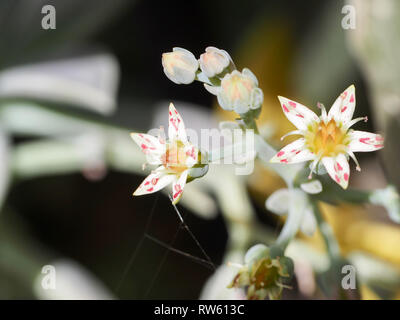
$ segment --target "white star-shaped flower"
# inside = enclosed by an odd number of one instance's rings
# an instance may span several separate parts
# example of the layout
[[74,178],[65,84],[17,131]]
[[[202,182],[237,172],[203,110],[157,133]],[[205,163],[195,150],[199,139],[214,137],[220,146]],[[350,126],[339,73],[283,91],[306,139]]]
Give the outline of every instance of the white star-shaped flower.
[[168,135],[169,139],[166,141],[161,137],[156,137],[148,134],[136,133],[130,133],[133,139],[147,156],[147,160],[149,164],[155,164],[159,165],[140,185],[133,194],[135,196],[153,193],[160,190],[172,182],[172,195],[173,203],[176,204],[181,197],[191,168],[198,163],[199,157],[199,150],[188,141],[184,124],[182,119],[172,103],[169,106],[169,122]]
[[307,161],[313,161],[311,168],[310,178],[313,171],[321,161],[331,178],[346,190],[348,185],[350,173],[348,159],[348,155],[356,162],[358,172],[360,168],[354,152],[366,152],[378,150],[383,148],[383,136],[367,132],[350,129],[356,122],[363,120],[367,117],[352,119],[355,108],[356,101],[355,96],[355,88],[353,84],[343,92],[335,101],[328,114],[322,104],[318,106],[322,109],[322,114],[319,118],[313,111],[301,104],[283,97],[279,97],[280,102],[285,115],[298,129],[286,135],[301,135],[302,137],[289,144],[279,151],[270,161],[277,163],[297,163]]

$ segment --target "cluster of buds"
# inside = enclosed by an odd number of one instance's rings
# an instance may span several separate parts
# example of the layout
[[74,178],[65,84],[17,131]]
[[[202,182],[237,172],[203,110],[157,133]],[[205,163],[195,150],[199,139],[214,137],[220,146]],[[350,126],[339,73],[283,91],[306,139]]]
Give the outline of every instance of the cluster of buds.
[[249,249],[245,257],[245,265],[240,267],[238,274],[234,278],[228,288],[242,288],[246,289],[248,300],[263,300],[268,297],[271,300],[280,298],[283,288],[288,286],[284,284],[290,279],[293,272],[293,263],[290,258],[273,254],[273,250],[262,244],[258,244]]
[[241,115],[245,115],[256,110],[259,110],[263,102],[263,92],[258,86],[258,81],[255,75],[249,69],[244,68],[241,72],[237,70],[230,56],[226,51],[213,47],[207,47],[205,51],[198,60],[195,57],[190,51],[182,48],[173,48],[172,52],[162,54],[162,63],[166,76],[175,83],[180,84],[188,84],[196,80],[203,82],[206,89],[212,94],[216,96],[221,107],[226,110],[235,112]]

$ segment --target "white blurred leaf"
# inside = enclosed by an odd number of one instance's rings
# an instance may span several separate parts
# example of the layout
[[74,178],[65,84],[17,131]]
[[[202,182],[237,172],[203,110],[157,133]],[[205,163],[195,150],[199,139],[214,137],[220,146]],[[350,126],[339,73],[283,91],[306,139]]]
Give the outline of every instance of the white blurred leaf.
[[311,206],[309,206],[305,211],[303,219],[300,226],[300,230],[305,234],[309,236],[311,236],[315,233],[317,226],[317,222],[315,217]]
[[361,252],[355,251],[349,254],[348,258],[352,264],[356,267],[357,272],[357,276],[364,282],[368,284],[381,285],[395,289],[397,289],[400,285],[400,273],[398,269],[393,265],[385,261],[371,255]]
[[116,60],[111,54],[100,54],[84,57],[80,57],[56,61],[46,62],[16,67],[5,70],[0,73],[0,97],[5,98],[19,97],[51,101],[54,102],[79,106],[104,114],[108,114],[115,110],[116,104],[116,95],[119,77],[119,68]]
[[277,243],[285,243],[290,241],[297,233],[303,221],[304,216],[309,205],[306,194],[299,189],[289,189],[289,207],[288,216],[286,221],[277,240]]
[[318,180],[314,180],[306,183],[302,183],[300,186],[302,190],[310,194],[317,194],[321,192],[323,188],[321,182]]
[[265,203],[266,208],[270,211],[278,215],[283,215],[287,213],[289,208],[290,194],[288,189],[279,189],[270,195],[267,199]]

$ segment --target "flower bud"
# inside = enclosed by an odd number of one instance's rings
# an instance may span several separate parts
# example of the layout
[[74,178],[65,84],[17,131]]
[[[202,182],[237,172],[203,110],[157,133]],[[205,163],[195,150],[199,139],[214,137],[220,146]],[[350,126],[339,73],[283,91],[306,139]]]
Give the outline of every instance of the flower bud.
[[258,83],[257,79],[251,71],[245,68],[242,72],[235,70],[230,73],[225,75],[221,82],[221,87],[215,87],[205,84],[205,88],[211,93],[217,96],[220,105],[224,110],[234,111],[239,114],[243,114],[261,107],[263,100],[263,91],[258,87]]
[[181,48],[175,47],[172,52],[164,53],[162,55],[162,63],[166,76],[172,81],[177,84],[188,84],[193,82],[196,76],[197,71],[199,66],[198,62],[194,55],[189,51],[185,49]]
[[283,287],[285,287],[284,282],[289,279],[293,273],[293,263],[290,258],[283,256],[279,256],[273,257],[268,247],[259,244],[249,249],[249,250],[245,258],[245,264],[239,271],[229,286],[230,287],[243,288],[247,288],[247,298],[253,300],[261,300],[266,298],[267,296],[271,299],[278,299],[282,292]]
[[231,58],[227,52],[214,47],[207,47],[204,53],[200,57],[199,61],[202,72],[209,78],[211,78],[222,73],[232,62]]

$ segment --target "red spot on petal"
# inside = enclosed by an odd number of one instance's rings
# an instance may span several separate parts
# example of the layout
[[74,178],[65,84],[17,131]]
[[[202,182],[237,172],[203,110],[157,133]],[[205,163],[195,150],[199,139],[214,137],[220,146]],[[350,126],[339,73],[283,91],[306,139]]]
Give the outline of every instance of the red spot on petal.
[[335,175],[335,179],[337,183],[340,183],[340,179],[338,175]]
[[193,146],[191,150],[186,152],[186,155],[192,157],[190,158],[196,159],[195,150],[195,149]]
[[284,155],[284,151],[280,151],[279,153],[278,151],[277,157],[282,157],[280,156]]
[[150,192],[154,190],[154,188],[152,187],[146,190],[146,191]]
[[352,94],[350,98],[350,103],[354,102],[354,95]]
[[301,151],[302,150],[298,150],[296,153],[296,155],[300,153]]
[[180,185],[178,184],[177,183],[174,187],[175,191],[176,191],[173,196],[174,199],[178,197],[183,191]]
[[342,171],[343,169],[341,165],[337,162],[336,164],[339,171]]
[[147,180],[144,185],[146,186],[150,184],[149,180],[148,182]]
[[371,139],[367,137],[368,138],[360,138],[359,140],[361,143],[368,144],[367,141]]
[[296,107],[296,103],[292,101],[287,102],[289,103],[289,105],[295,108]]
[[344,176],[344,180],[347,181],[348,181],[349,177],[348,173],[345,173]]
[[282,106],[285,112],[289,112],[289,110],[286,106],[286,105],[283,104]]
[[344,106],[341,110],[342,114],[347,108],[347,106]]
[[284,163],[288,163],[288,159],[281,159],[280,162]]
[[144,150],[148,148],[148,146],[144,144],[142,144],[141,146],[142,150],[143,148]]
[[156,185],[159,180],[159,178],[153,178],[151,181],[152,184],[155,185]]
[[170,120],[171,125],[172,124],[176,131],[178,131],[178,127],[176,123],[176,119],[172,118]]
[[299,114],[296,114],[297,117],[304,118],[304,116],[303,115],[298,113]]
[[377,144],[373,146],[377,148],[381,148],[385,145],[381,144]]

